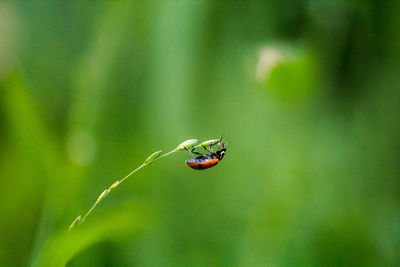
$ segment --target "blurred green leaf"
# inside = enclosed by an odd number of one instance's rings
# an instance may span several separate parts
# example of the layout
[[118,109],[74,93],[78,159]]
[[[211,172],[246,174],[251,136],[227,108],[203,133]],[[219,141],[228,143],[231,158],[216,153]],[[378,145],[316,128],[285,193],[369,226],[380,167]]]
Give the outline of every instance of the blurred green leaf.
[[148,211],[144,213],[144,204],[136,203],[126,205],[123,208],[119,207],[114,210],[109,210],[96,216],[92,216],[86,223],[75,227],[69,232],[65,229],[56,233],[48,239],[43,249],[32,264],[35,266],[64,266],[76,255],[96,243],[102,242],[106,240],[113,240],[116,242],[122,239],[133,239],[144,230],[148,219]]

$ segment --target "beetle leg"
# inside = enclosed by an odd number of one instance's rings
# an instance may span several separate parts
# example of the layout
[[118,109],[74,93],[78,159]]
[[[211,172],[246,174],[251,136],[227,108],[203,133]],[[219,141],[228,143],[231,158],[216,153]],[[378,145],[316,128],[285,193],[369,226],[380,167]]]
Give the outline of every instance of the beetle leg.
[[205,149],[210,153],[214,153],[213,148],[212,150],[212,146],[211,143],[208,147],[204,147],[204,149]]
[[190,150],[185,146],[184,145],[185,150],[187,150],[190,154],[192,158],[194,156],[191,150]]
[[192,157],[196,157],[195,156],[194,154],[199,155],[203,155],[201,153],[194,151],[194,149],[193,147],[190,151],[186,146],[183,147],[190,153]]
[[193,153],[197,155],[204,155],[196,151],[195,150],[194,146],[191,151]]
[[223,140],[223,136],[221,136],[218,144],[220,148],[221,146],[222,148],[223,142],[224,144]]

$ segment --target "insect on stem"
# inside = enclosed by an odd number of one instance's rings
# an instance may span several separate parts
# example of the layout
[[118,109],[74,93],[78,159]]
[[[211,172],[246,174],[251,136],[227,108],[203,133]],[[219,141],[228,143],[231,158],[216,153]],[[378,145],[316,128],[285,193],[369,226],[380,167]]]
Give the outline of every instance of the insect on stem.
[[69,231],[74,228],[76,224],[82,224],[88,216],[95,208],[111,191],[117,187],[128,178],[139,170],[153,162],[160,159],[170,155],[176,152],[181,151],[185,149],[185,147],[192,147],[199,140],[195,139],[190,139],[183,142],[174,149],[169,152],[164,154],[160,156],[161,151],[157,151],[150,155],[142,164],[120,180],[118,180],[100,194],[96,201],[84,216],[79,215],[72,223],[69,227]]

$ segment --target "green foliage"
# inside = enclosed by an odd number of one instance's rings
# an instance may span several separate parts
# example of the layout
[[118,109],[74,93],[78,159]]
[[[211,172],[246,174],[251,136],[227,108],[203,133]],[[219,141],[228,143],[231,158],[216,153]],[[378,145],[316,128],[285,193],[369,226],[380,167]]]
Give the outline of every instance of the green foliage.
[[143,204],[136,202],[133,204],[125,205],[125,207],[120,207],[114,211],[110,211],[95,218],[94,223],[90,226],[82,226],[70,232],[62,230],[55,233],[45,242],[44,247],[34,260],[33,265],[38,266],[64,266],[72,258],[94,244],[101,241],[110,240],[117,243],[125,239],[136,239],[138,234],[143,231],[147,222],[146,213],[143,212]]
[[[399,176],[400,96],[399,2],[393,1],[214,1],[161,1],[60,2],[48,3],[5,1],[0,3],[0,210],[0,264],[6,266],[24,265],[53,266],[151,265],[234,265],[395,265],[400,263]],[[177,142],[194,136],[201,141],[222,136],[229,143],[225,157],[216,167],[201,171],[194,171],[183,164],[189,153],[170,154],[193,147],[200,152],[217,140],[209,140],[197,145],[197,140],[189,140],[177,146]],[[155,161],[151,167],[137,173],[120,185],[129,175]],[[155,148],[170,152],[162,154],[158,151],[147,157]],[[75,224],[69,233],[67,228],[75,219]]]

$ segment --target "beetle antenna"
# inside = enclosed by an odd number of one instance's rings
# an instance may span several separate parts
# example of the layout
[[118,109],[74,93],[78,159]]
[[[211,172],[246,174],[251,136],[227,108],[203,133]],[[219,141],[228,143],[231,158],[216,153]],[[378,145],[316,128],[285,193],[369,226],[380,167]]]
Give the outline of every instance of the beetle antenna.
[[223,138],[222,134],[219,141],[219,145],[220,147],[225,146],[225,143],[223,139]]

